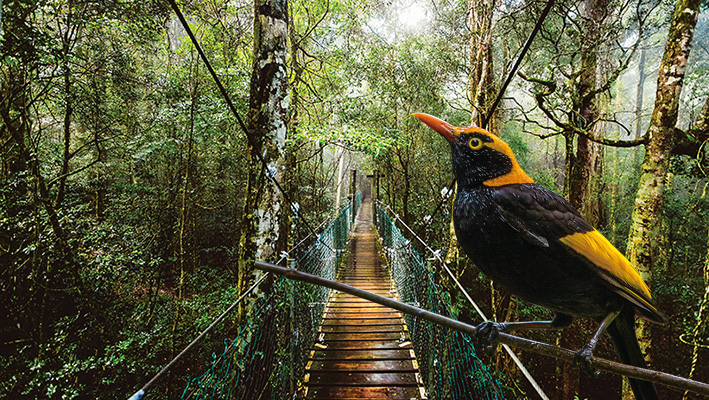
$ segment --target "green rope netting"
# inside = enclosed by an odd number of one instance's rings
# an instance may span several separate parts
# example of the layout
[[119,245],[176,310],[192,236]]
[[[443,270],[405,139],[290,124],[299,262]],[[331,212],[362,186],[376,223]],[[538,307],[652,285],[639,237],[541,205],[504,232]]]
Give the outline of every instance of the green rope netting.
[[[405,316],[425,386],[431,399],[504,399],[500,384],[492,375],[489,370],[477,356],[470,336],[429,322],[410,315]],[[376,205],[377,227],[391,269],[399,300],[448,317],[455,317],[451,310],[450,298],[434,280],[433,274],[427,270],[421,257],[392,221],[384,209]]]
[[[233,340],[226,339],[222,351],[213,354],[210,368],[200,376],[189,379],[182,395],[182,399],[290,399],[297,389],[304,374],[305,367],[320,324],[323,312],[331,290],[320,286],[280,278],[268,289],[266,294],[256,300],[253,310],[238,328],[238,333]],[[294,256],[291,267],[333,280],[346,249],[352,222],[352,204],[346,205],[309,247]],[[355,211],[361,200],[361,194],[354,199]]]

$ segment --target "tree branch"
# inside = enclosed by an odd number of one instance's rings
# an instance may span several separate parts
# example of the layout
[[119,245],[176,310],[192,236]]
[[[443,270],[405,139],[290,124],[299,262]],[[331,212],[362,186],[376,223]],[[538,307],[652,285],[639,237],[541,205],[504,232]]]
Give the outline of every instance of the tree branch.
[[[589,129],[581,129],[569,123],[565,122],[558,118],[554,112],[545,106],[545,97],[553,93],[557,87],[554,81],[529,77],[522,72],[518,72],[519,76],[526,81],[544,86],[547,89],[533,94],[538,107],[549,119],[563,131],[571,132],[585,137],[594,142],[613,147],[633,147],[647,143],[647,134],[637,139],[628,140],[616,139],[611,139],[595,136],[590,133],[590,127],[604,119],[599,119],[588,125]],[[617,122],[613,120],[606,120],[610,122]]]
[[687,155],[691,157],[697,157],[703,143],[709,140],[709,96],[708,96],[703,107],[694,124],[694,126],[685,131],[682,130],[676,127],[674,135],[676,139],[675,145],[673,146],[672,153],[674,155]]
[[[264,262],[256,261],[255,267],[262,270],[272,272],[290,279],[314,284],[357,296],[411,315],[461,332],[472,336],[476,335],[477,329],[471,325],[404,303],[341,283],[310,274]],[[619,363],[595,357],[592,357],[590,361],[591,366],[599,370],[629,377],[653,382],[679,389],[709,395],[709,384],[688,379],[666,373]],[[527,339],[503,333],[499,333],[498,342],[532,352],[573,362],[576,356],[574,351]]]

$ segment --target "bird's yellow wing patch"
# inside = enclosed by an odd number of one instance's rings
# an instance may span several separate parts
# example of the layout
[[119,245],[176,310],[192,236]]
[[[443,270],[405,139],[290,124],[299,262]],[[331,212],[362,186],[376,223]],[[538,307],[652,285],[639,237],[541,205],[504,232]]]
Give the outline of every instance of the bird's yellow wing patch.
[[653,311],[657,312],[655,307],[649,301],[651,297],[649,289],[642,279],[629,262],[601,233],[594,229],[584,233],[579,232],[560,238],[561,242],[589,260],[611,278],[610,282],[616,286],[624,293],[626,298]]

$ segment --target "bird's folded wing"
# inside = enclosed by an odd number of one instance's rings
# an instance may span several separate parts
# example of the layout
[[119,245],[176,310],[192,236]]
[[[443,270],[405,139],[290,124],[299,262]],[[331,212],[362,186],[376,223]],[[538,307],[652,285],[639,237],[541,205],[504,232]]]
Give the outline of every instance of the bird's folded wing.
[[595,272],[613,288],[615,292],[635,304],[643,317],[661,323],[667,320],[652,304],[649,289],[627,259],[599,232],[590,225],[567,200],[549,189],[533,184],[523,185],[509,185],[496,190],[493,196],[496,204],[507,223],[535,245],[546,247],[555,241],[561,244],[573,254],[579,255],[587,259]]

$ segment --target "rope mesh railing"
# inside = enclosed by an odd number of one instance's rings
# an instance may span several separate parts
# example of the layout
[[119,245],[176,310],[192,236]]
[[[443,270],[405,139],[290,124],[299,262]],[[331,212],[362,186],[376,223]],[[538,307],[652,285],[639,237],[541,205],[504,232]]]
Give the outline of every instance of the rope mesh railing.
[[[245,322],[238,326],[236,336],[233,340],[225,339],[223,351],[214,354],[208,370],[198,377],[190,378],[182,394],[182,399],[282,399],[291,398],[299,386],[299,382],[303,377],[310,349],[316,339],[316,335],[331,289],[311,284],[281,278],[275,282],[266,294],[256,300],[253,311],[248,314]],[[317,237],[311,245],[294,257],[291,267],[311,274],[333,279],[344,254],[352,224],[352,206],[358,207],[362,195],[357,195],[354,202],[342,208],[338,215]]]
[[[500,384],[477,356],[470,336],[426,321],[407,314],[405,317],[414,347],[425,386],[432,399],[504,399]],[[427,270],[421,257],[392,221],[386,211],[377,204],[376,209],[377,216],[376,223],[389,264],[400,301],[449,317],[454,317],[449,296],[434,280],[432,273]]]

